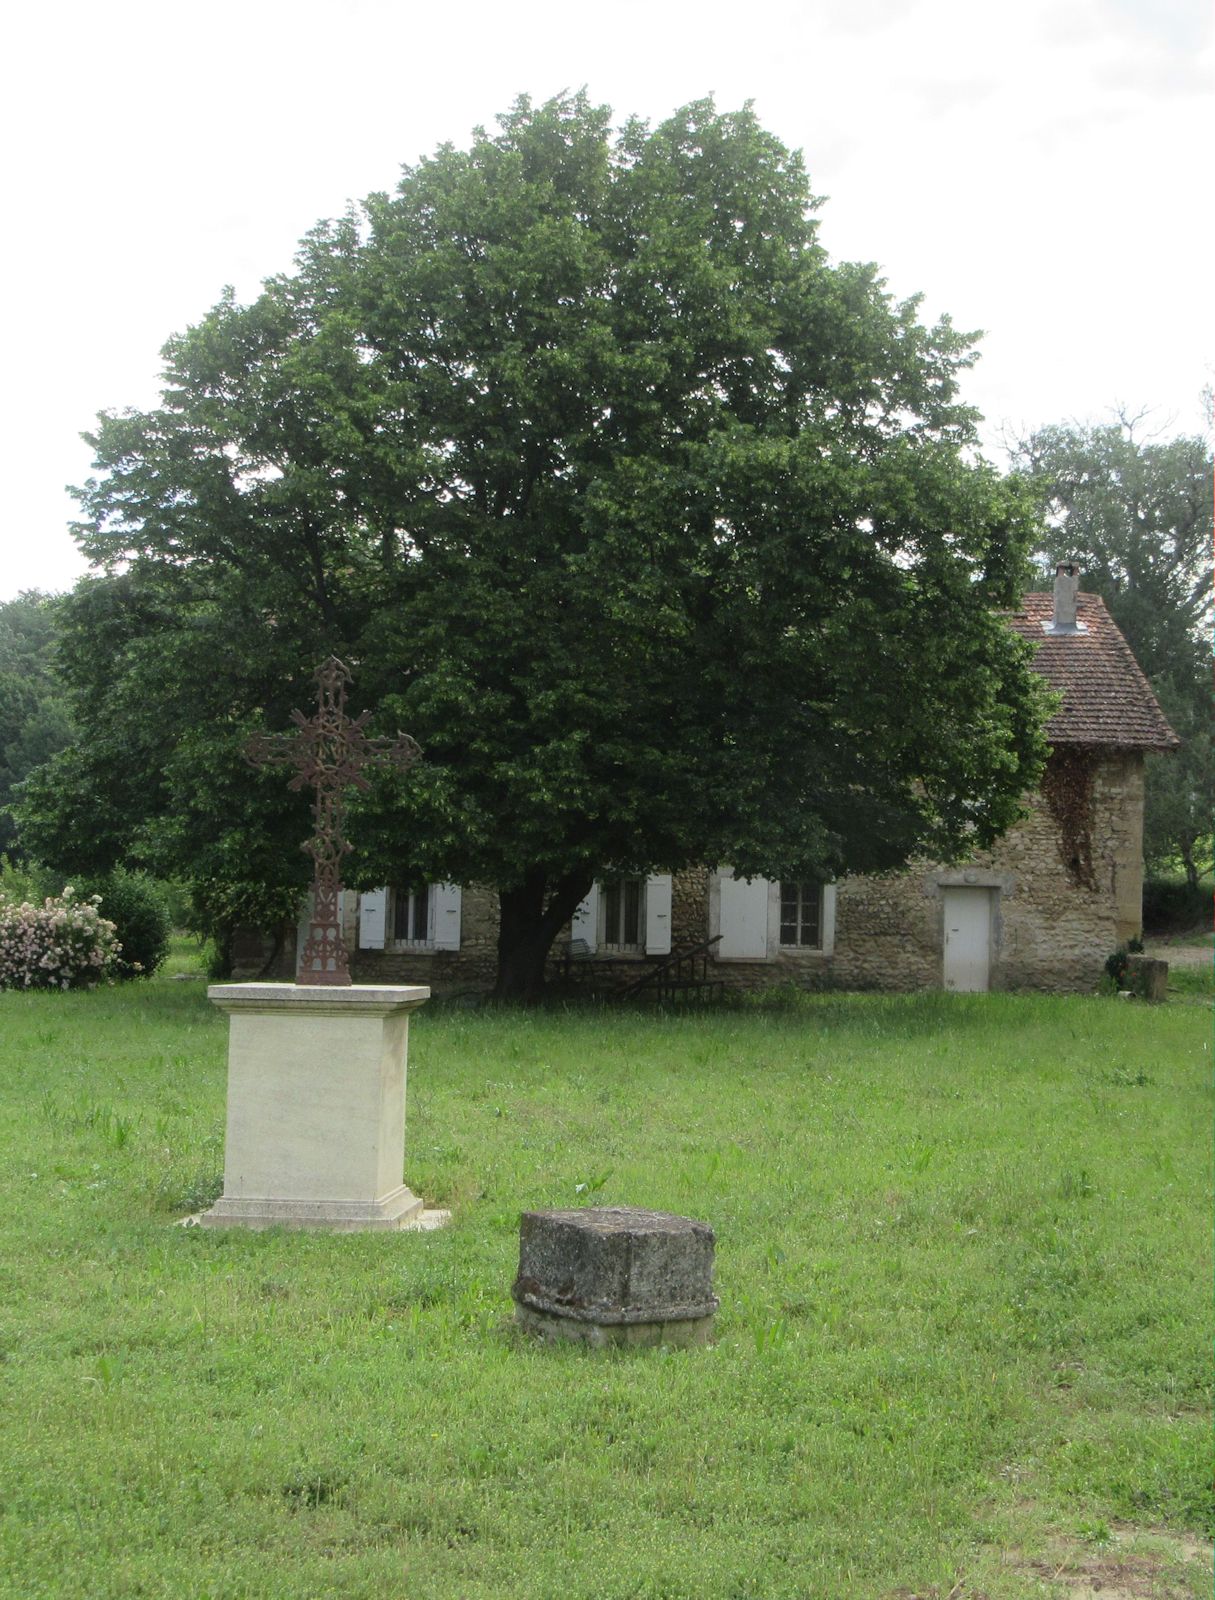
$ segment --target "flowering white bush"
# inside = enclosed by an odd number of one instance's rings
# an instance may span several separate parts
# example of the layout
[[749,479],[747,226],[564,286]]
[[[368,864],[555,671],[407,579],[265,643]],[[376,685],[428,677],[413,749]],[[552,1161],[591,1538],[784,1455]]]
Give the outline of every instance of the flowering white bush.
[[90,987],[110,977],[121,950],[114,923],[100,916],[98,896],[78,901],[70,884],[59,897],[47,898],[40,907],[26,901],[18,903],[0,892],[0,988],[47,988],[62,989]]

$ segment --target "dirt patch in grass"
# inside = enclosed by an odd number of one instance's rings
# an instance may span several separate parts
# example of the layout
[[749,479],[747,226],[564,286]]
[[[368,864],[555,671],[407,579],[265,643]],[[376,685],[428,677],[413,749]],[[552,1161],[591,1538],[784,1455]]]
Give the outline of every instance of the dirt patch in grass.
[[931,1586],[926,1589],[897,1589],[884,1596],[882,1600],[987,1600],[986,1595],[981,1591],[967,1586],[964,1581],[960,1581],[947,1591],[943,1590],[938,1586]]
[[[1193,1534],[1117,1524],[1098,1545],[1090,1539],[1054,1537],[1043,1552],[1032,1557],[1019,1550],[1008,1550],[1000,1564],[1032,1582],[1033,1592],[1060,1600],[1210,1600],[1213,1558],[1212,1546]],[[981,1578],[960,1577],[951,1587],[931,1586],[888,1590],[882,1600],[989,1600]],[[1004,1594],[1004,1585],[996,1578],[993,1584]]]
[[1212,1546],[1192,1534],[1121,1526],[1111,1530],[1109,1540],[1098,1546],[1082,1541],[1055,1541],[1047,1555],[1033,1559],[1013,1559],[1014,1566],[1055,1586],[1049,1592],[1067,1596],[1067,1600],[1201,1600],[1210,1594],[1213,1557]]
[[938,1586],[931,1586],[925,1589],[897,1589],[884,1596],[882,1600],[987,1600],[986,1592],[968,1586],[963,1579],[947,1590],[943,1590]]

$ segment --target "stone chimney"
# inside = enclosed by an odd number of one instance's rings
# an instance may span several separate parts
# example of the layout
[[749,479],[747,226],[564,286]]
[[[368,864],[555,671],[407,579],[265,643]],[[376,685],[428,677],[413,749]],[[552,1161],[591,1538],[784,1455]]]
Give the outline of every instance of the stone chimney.
[[1057,564],[1053,592],[1053,615],[1051,621],[1043,625],[1046,632],[1053,634],[1074,634],[1087,632],[1086,627],[1077,621],[1077,603],[1080,566],[1074,560]]

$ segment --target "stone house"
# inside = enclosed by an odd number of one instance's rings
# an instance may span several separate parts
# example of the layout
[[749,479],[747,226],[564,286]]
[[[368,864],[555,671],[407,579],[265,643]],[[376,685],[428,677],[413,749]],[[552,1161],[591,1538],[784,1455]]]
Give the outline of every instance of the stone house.
[[[1037,647],[1033,663],[1063,699],[1046,728],[1052,749],[1041,789],[1029,799],[1029,815],[991,849],[955,866],[920,862],[901,872],[825,883],[736,879],[727,865],[597,883],[579,909],[553,963],[568,976],[593,972],[597,987],[623,987],[680,952],[704,945],[702,970],[730,988],[755,990],[789,983],[808,988],[1087,991],[1097,985],[1107,956],[1141,929],[1144,754],[1172,750],[1178,744],[1128,646],[1098,596],[1078,594],[1078,568],[1066,563],[1058,569],[1053,594],[1031,593],[1007,623]],[[495,974],[497,895],[484,886],[433,885],[386,887],[362,894],[346,911],[355,980],[429,983],[436,993],[488,989]]]

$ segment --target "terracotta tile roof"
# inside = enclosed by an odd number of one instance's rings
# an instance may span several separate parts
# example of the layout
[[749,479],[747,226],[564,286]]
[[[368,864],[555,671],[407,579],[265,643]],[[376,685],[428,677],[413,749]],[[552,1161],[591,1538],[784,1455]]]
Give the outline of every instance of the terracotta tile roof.
[[1063,693],[1063,703],[1047,725],[1047,736],[1053,744],[1103,745],[1120,748],[1162,751],[1176,749],[1180,742],[1170,727],[1130,649],[1099,596],[1081,593],[1078,597],[1078,620],[1088,631],[1069,635],[1051,635],[1042,628],[1053,616],[1053,595],[1047,592],[1024,595],[1022,610],[1007,617],[1011,627],[1037,647],[1033,664],[1055,690]]

